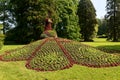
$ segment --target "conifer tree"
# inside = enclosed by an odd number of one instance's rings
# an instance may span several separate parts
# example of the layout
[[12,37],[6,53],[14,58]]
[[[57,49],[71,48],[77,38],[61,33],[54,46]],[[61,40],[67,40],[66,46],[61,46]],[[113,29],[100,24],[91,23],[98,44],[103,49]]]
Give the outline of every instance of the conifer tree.
[[107,0],[106,10],[107,10],[106,18],[108,22],[108,40],[117,41],[119,41],[120,35],[120,0]]
[[85,41],[93,41],[93,39],[95,36],[97,32],[96,32],[95,28],[97,23],[96,16],[96,11],[91,1],[89,0],[80,0],[79,3],[77,13],[79,20],[79,25],[81,29],[81,33],[84,40]]

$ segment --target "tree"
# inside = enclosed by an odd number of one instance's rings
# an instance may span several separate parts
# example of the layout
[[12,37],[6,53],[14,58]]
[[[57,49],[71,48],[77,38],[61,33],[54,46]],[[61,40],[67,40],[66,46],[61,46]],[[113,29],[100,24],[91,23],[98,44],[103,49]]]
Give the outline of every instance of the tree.
[[96,11],[91,1],[89,0],[80,0],[79,3],[77,13],[79,20],[79,25],[81,29],[81,33],[84,40],[84,41],[93,41],[92,38],[93,40],[93,36],[94,38],[96,34],[97,33],[95,29],[96,23],[97,25],[96,15]]
[[80,30],[80,29],[78,25],[78,19],[76,15],[76,11],[78,3],[78,0],[58,0],[57,3],[57,13],[59,17],[58,22],[56,26],[56,30],[58,34],[59,38],[60,37],[76,40],[80,40],[80,32],[79,34]]
[[97,19],[98,25],[98,31],[97,35],[102,35],[100,36],[105,35],[106,35],[107,31],[107,21],[104,19]]
[[15,20],[16,26],[15,24],[15,28],[9,31],[8,31],[6,35],[7,35],[6,40],[14,41],[18,43],[29,43],[30,41],[37,40],[40,38],[40,34],[43,32],[45,23],[45,18],[48,17],[52,18],[53,24],[53,29],[56,29],[58,34],[58,36],[62,37],[66,37],[70,39],[72,39],[79,40],[80,38],[80,32],[79,34],[80,28],[78,26],[78,19],[76,15],[77,4],[78,0],[75,1],[71,0],[72,1],[68,0],[49,0],[19,0],[13,1],[15,0],[10,0],[10,4],[12,4],[11,9],[12,7],[12,11],[11,12]]
[[0,21],[2,22],[3,26],[3,34],[7,33],[5,32],[8,31],[11,27],[11,26],[13,23],[13,18],[10,12],[11,8],[11,5],[9,4],[10,0],[0,0]]
[[11,12],[15,19],[16,24],[14,29],[13,29],[8,32],[7,32],[6,36],[7,35],[6,39],[9,39],[18,43],[29,43],[30,41],[37,40],[40,38],[40,35],[43,31],[44,27],[44,23],[46,16],[48,16],[54,19],[55,18],[55,14],[54,9],[55,8],[54,4],[54,0],[49,0],[51,1],[47,0],[17,0],[13,1],[15,0],[10,0],[10,4],[12,4],[12,7],[11,7],[13,10]]
[[107,5],[106,6],[107,12],[106,17],[108,24],[108,40],[117,41],[119,40],[120,36],[119,37],[120,31],[119,33],[120,27],[120,1],[118,0],[107,0]]

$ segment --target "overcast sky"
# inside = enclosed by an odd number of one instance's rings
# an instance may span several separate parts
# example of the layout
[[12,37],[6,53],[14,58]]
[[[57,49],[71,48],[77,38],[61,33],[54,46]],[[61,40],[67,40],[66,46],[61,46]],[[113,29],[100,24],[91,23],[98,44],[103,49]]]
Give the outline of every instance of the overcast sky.
[[90,0],[92,1],[94,6],[96,10],[97,18],[103,18],[106,13],[105,8],[106,4],[106,0]]

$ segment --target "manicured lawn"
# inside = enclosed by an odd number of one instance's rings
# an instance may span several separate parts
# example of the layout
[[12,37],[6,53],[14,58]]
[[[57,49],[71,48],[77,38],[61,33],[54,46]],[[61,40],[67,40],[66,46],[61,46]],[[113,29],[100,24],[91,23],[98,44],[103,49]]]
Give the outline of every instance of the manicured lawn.
[[107,39],[103,38],[99,38],[101,39],[96,38],[95,40],[94,38],[95,42],[82,42],[82,43],[95,47],[101,48],[101,47],[106,49],[119,50],[120,50],[120,42],[110,42],[105,40]]
[[[58,71],[48,72],[39,72],[32,70],[27,69],[25,66],[26,61],[9,62],[4,62],[0,61],[0,80],[120,80],[119,75],[120,77],[120,66],[116,67],[104,68],[90,68],[83,66],[78,65],[74,65],[74,66],[68,69]],[[118,49],[116,50],[120,49],[120,41],[119,43],[113,42],[106,42],[105,39],[96,39],[96,41],[94,42],[82,42],[85,44],[90,45],[95,47],[104,46],[102,47],[108,46],[106,47],[111,46],[112,49]],[[2,53],[6,50],[15,48],[23,46],[24,45],[5,45],[2,49],[1,51],[0,49],[0,54],[4,54]],[[113,46],[115,47],[112,47]]]
[[75,64],[72,68],[64,70],[52,72],[38,72],[31,70],[26,69],[24,66],[25,62],[11,62],[7,63],[3,62],[0,62],[0,64],[3,64],[1,65],[0,66],[0,80],[119,80],[120,72],[120,67],[106,68],[97,69],[91,68],[76,65]]

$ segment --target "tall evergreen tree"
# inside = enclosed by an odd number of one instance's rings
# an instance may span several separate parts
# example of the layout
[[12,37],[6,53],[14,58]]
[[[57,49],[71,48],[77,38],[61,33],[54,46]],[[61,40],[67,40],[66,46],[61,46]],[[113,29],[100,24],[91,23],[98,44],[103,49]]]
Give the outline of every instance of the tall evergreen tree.
[[107,11],[106,18],[108,22],[108,39],[114,41],[118,41],[120,37],[119,34],[120,36],[120,31],[119,33],[120,29],[120,1],[118,0],[107,0],[107,6],[106,7]]
[[11,30],[7,32],[6,37],[6,39],[4,40],[14,41],[18,43],[25,43],[29,42],[29,37],[31,37],[31,36],[33,32],[33,30],[32,32],[30,27],[32,26],[27,27],[29,26],[27,25],[29,25],[27,21],[28,21],[27,17],[29,16],[28,13],[29,13],[29,9],[30,9],[33,7],[30,8],[29,3],[31,1],[25,0],[17,0],[13,1],[15,0],[10,0],[10,4],[12,4],[12,7],[11,7],[13,10],[11,12],[15,19],[16,24],[14,29]]
[[93,41],[93,37],[95,36],[97,32],[96,33],[95,27],[97,23],[96,16],[96,11],[91,1],[89,0],[80,0],[79,3],[78,7],[77,14],[79,18],[79,23],[81,30],[82,38],[83,36],[84,41]]

